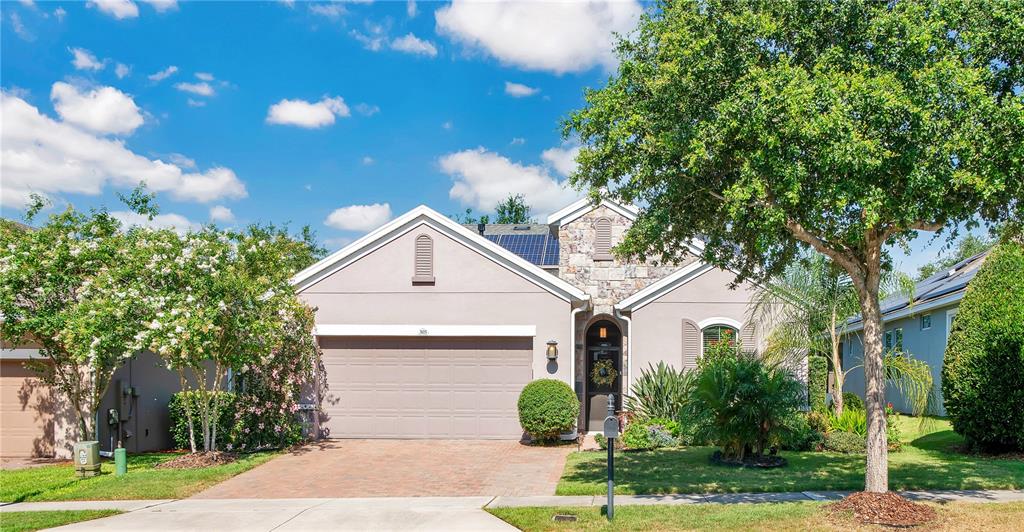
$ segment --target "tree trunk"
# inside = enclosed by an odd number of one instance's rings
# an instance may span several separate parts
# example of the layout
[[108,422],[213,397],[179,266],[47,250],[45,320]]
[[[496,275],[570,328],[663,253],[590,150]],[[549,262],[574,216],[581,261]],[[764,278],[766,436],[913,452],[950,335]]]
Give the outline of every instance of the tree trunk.
[[882,324],[878,292],[880,276],[880,260],[868,260],[868,269],[862,283],[857,283],[862,314],[863,328],[865,391],[865,404],[867,416],[867,451],[865,485],[865,492],[888,492],[888,462],[887,425],[884,408],[885,400],[885,378],[883,365]]

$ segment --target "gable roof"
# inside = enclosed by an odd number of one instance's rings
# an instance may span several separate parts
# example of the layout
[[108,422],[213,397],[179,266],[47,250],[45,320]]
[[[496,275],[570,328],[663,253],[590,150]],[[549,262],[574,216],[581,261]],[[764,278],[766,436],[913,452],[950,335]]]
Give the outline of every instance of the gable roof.
[[393,240],[423,225],[428,226],[549,292],[567,301],[590,299],[586,293],[535,265],[424,205],[420,205],[369,233],[347,246],[296,274],[292,279],[292,284],[300,292]]
[[621,311],[636,311],[666,294],[707,272],[715,267],[698,259],[693,262],[679,269],[667,276],[626,298],[614,305],[615,309]]
[[547,224],[552,224],[563,225],[571,222],[600,206],[604,206],[623,216],[631,221],[635,221],[639,213],[639,209],[635,206],[622,204],[609,199],[603,199],[597,204],[592,203],[590,198],[585,197],[550,215],[547,220]]
[[[962,298],[970,281],[974,278],[990,251],[984,252],[966,259],[917,283],[914,288],[913,306],[906,296],[902,295],[890,298],[880,303],[883,320],[894,320],[931,309],[950,305],[959,302]],[[863,327],[861,316],[857,314],[847,322],[850,326],[847,332],[855,332]]]

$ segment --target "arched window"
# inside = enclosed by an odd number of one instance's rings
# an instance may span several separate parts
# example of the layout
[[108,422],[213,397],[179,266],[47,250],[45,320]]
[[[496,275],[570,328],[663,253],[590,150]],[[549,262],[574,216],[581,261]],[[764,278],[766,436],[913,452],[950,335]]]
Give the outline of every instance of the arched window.
[[414,275],[411,281],[415,284],[430,284],[434,283],[433,263],[433,242],[430,236],[425,234],[420,234],[415,238],[414,263]]
[[716,324],[705,327],[702,331],[702,339],[703,351],[706,351],[709,347],[723,343],[733,346],[737,345],[737,329],[731,326],[722,324]]
[[594,252],[594,260],[601,261],[606,261],[613,259],[611,251],[612,243],[612,231],[610,219],[601,217],[594,222],[595,235]]

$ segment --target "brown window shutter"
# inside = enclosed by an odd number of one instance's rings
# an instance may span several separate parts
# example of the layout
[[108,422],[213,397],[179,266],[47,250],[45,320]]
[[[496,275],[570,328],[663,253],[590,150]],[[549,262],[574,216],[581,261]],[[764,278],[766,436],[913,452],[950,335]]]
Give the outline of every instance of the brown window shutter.
[[700,329],[694,321],[687,319],[682,319],[682,364],[681,369],[692,369],[697,367],[697,362],[700,351]]
[[611,248],[612,246],[612,232],[611,221],[607,218],[600,218],[594,222],[595,232],[594,260],[602,260],[600,261],[612,260]]
[[741,333],[741,338],[742,348],[744,352],[753,353],[757,352],[756,326],[752,323],[748,323],[743,326]]
[[422,234],[417,236],[415,240],[414,261],[414,275],[411,281],[415,284],[430,284],[434,283],[433,265],[433,242],[430,236]]

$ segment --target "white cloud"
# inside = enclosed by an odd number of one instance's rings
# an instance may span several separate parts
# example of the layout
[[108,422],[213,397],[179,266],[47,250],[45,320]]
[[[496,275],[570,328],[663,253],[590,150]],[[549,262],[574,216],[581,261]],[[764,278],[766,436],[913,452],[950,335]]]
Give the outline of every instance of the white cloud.
[[506,81],[505,84],[505,94],[516,98],[521,98],[531,96],[540,92],[540,89],[528,86],[523,84]]
[[216,205],[210,208],[209,213],[210,219],[214,221],[227,222],[232,222],[235,218],[233,213],[230,208],[222,205]]
[[209,83],[205,82],[195,83],[181,82],[174,85],[177,90],[203,96],[212,96],[215,92],[212,86]]
[[442,129],[448,131],[452,130],[454,126],[453,122],[449,120],[450,121],[446,121],[441,124]]
[[417,4],[415,0],[407,0],[406,9],[408,17],[413,18],[417,15]]
[[333,211],[324,221],[325,225],[341,230],[358,231],[369,231],[378,227],[390,220],[392,216],[389,203],[382,204],[378,203],[369,205],[353,205],[339,208]]
[[325,97],[318,102],[312,103],[300,99],[293,100],[283,99],[277,103],[270,106],[266,119],[267,124],[291,125],[306,128],[318,128],[330,125],[335,122],[335,117],[350,117],[350,110],[341,97]]
[[25,41],[35,41],[35,35],[26,28],[19,14],[11,10],[10,15],[11,24],[15,34]]
[[526,140],[525,138],[519,137],[515,137],[511,140],[510,144],[513,145],[521,145],[525,144]]
[[380,51],[388,42],[388,28],[383,24],[374,23],[369,20],[364,20],[365,33],[355,30],[350,31],[350,35],[362,44],[367,50],[376,51]]
[[372,165],[376,162],[374,158],[369,156],[364,156],[361,160],[362,164],[367,166]]
[[332,20],[336,20],[343,16],[346,12],[346,10],[342,4],[338,2],[330,2],[326,3],[309,3],[309,11],[317,15],[325,17]]
[[434,44],[429,41],[417,38],[413,33],[409,33],[402,37],[394,39],[391,43],[391,49],[413,54],[422,55],[433,57],[437,56],[437,49]]
[[441,170],[452,178],[453,184],[449,192],[449,197],[477,210],[489,211],[510,194],[522,194],[535,213],[544,215],[563,207],[578,198],[578,193],[567,186],[565,182],[552,175],[547,167],[536,165],[525,165],[513,162],[500,154],[488,151],[481,147],[473,150],[466,150],[445,155],[439,161]]
[[23,99],[5,92],[0,92],[0,176],[0,200],[4,207],[23,208],[30,193],[51,194],[71,193],[97,195],[107,186],[131,188],[143,181],[151,191],[168,194],[176,200],[206,202],[227,198],[241,198],[247,195],[245,186],[229,168],[214,167],[202,172],[187,172],[177,165],[157,159],[153,160],[135,153],[126,147],[123,140],[105,138],[45,115]]
[[213,75],[209,73],[203,72],[196,72],[195,75],[196,78],[207,82],[212,81],[215,79]]
[[585,71],[597,65],[609,68],[615,64],[613,31],[624,35],[634,28],[644,8],[636,1],[550,2],[477,2],[457,0],[450,5],[438,9],[435,13],[437,31],[473,50],[480,50],[504,63],[529,70],[542,70],[558,73]]
[[95,71],[102,70],[105,66],[106,62],[100,60],[88,50],[81,48],[70,48],[69,50],[73,56],[72,63],[75,68],[79,70],[91,70]]
[[122,79],[129,75],[130,71],[131,70],[129,66],[122,63],[117,63],[115,69],[115,73],[118,79]]
[[130,96],[112,87],[102,87],[81,93],[76,87],[64,82],[53,83],[50,96],[55,110],[64,121],[102,134],[128,134],[143,124],[144,120],[139,108]]
[[564,145],[561,147],[557,147],[548,149],[542,152],[542,159],[559,173],[566,176],[572,173],[577,168],[576,158],[581,150],[579,146]]
[[205,101],[197,100],[192,98],[188,98],[187,101],[187,105],[191,107],[202,107],[206,106],[207,102]]
[[161,81],[173,75],[178,71],[178,67],[172,65],[161,71],[155,73],[148,76],[148,79],[152,81],[157,82]]
[[133,18],[138,17],[138,8],[136,4],[130,0],[93,0],[86,4],[89,7],[96,7],[101,11],[118,19]]
[[66,16],[67,12],[61,7],[57,7],[53,12],[54,16],[59,20],[57,21],[63,21],[63,18]]
[[182,168],[196,168],[196,164],[195,160],[184,155],[179,153],[171,153],[166,156],[172,163]]
[[145,215],[130,211],[114,211],[110,213],[112,217],[119,220],[125,227],[134,226],[146,227],[154,229],[173,229],[179,233],[184,233],[190,230],[198,230],[202,225],[191,221],[181,215],[172,213],[155,215],[151,220]]
[[380,112],[380,106],[363,103],[360,103],[354,106],[354,110],[361,115],[369,117],[374,115]]
[[178,5],[176,0],[141,0],[152,6],[156,11],[161,13],[172,10],[178,10]]

